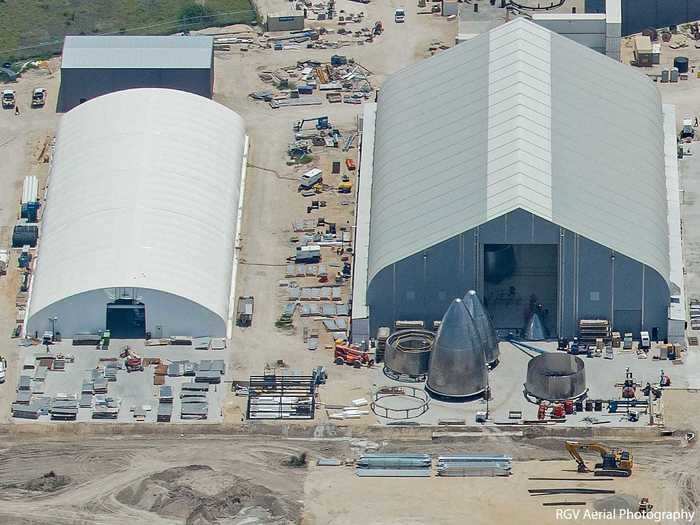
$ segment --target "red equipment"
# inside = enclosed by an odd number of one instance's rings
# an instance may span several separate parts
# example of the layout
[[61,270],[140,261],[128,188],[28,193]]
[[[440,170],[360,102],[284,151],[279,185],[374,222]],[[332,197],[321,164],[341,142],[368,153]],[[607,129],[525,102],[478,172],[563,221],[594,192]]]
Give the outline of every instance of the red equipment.
[[565,400],[564,404],[564,408],[565,412],[567,415],[574,414],[574,404],[573,400]]
[[144,369],[143,364],[143,360],[140,358],[128,358],[125,362],[127,372],[143,371]]
[[545,420],[546,418],[547,404],[543,402],[539,404],[538,411],[538,420]]
[[565,416],[565,410],[564,405],[560,403],[557,403],[553,405],[552,410],[552,418],[564,418]]
[[369,367],[373,366],[374,360],[370,358],[370,354],[356,347],[338,342],[336,342],[334,356],[334,360],[335,364],[340,365],[346,364],[351,365],[356,368],[359,368],[365,365]]
[[353,171],[356,169],[356,165],[353,159],[347,158],[346,157],[345,163],[348,170]]

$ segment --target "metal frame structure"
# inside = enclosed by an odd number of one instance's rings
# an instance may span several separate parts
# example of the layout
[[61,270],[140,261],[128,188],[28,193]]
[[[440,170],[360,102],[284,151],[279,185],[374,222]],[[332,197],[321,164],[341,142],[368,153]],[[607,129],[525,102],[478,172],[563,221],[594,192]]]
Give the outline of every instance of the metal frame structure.
[[246,415],[247,420],[278,420],[282,419],[303,420],[312,420],[315,416],[315,403],[316,381],[314,376],[280,376],[272,374],[271,375],[251,376],[249,382]]
[[[374,393],[372,402],[370,406],[374,414],[387,419],[396,420],[402,420],[415,418],[423,414],[428,411],[430,402],[430,396],[423,390],[419,388],[411,386],[403,386],[399,387],[384,387],[379,389]],[[380,404],[381,400],[391,397],[404,397],[417,399],[419,405],[411,408],[401,409],[387,407]]]

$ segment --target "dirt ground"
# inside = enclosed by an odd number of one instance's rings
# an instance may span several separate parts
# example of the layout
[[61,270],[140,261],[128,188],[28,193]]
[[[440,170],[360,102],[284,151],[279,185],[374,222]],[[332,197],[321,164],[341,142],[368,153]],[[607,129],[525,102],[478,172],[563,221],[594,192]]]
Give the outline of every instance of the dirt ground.
[[[627,507],[636,510],[640,497],[649,496],[658,511],[694,510],[697,484],[697,452],[676,439],[661,441],[650,447],[638,442],[621,443],[634,453],[636,468],[632,478],[593,482],[575,481],[528,480],[532,477],[592,479],[590,474],[576,474],[574,462],[567,457],[560,440],[545,439],[514,442],[511,437],[494,435],[461,443],[394,441],[382,444],[353,439],[329,440],[207,436],[182,438],[165,433],[157,437],[122,436],[104,439],[85,438],[74,442],[23,438],[5,440],[0,455],[0,523],[25,524],[120,524],[124,523],[197,524],[224,523],[242,525],[299,523],[309,525],[365,523],[372,524],[443,524],[472,523],[536,523],[545,525],[558,523],[554,508],[541,506],[544,501],[586,501],[585,510]],[[513,455],[513,475],[508,478],[357,478],[352,467],[316,467],[317,457],[353,458],[368,450],[424,452],[435,455],[468,452],[504,453]],[[615,495],[575,496],[529,496],[528,489],[556,487],[602,488],[616,490]],[[308,466],[299,468],[284,466],[285,461],[304,452],[308,453]],[[51,472],[66,483],[55,486],[41,477]],[[627,520],[595,520],[601,523],[631,523]],[[690,522],[661,520],[666,524]]]

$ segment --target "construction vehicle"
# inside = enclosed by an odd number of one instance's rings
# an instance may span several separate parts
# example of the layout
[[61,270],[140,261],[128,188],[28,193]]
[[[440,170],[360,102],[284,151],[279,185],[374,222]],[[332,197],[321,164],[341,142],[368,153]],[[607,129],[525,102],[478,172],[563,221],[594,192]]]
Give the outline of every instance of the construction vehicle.
[[695,135],[695,131],[693,125],[693,118],[684,118],[682,122],[682,129],[680,135],[680,139],[683,140],[688,139],[692,140]]
[[311,118],[307,119],[303,119],[295,123],[293,128],[294,132],[300,132],[303,128],[305,123],[310,122],[316,122],[316,130],[321,130],[330,129],[331,125],[328,116],[322,116],[320,117]]
[[338,186],[338,192],[341,193],[351,193],[352,191],[352,183],[349,181],[342,181]]
[[351,365],[355,368],[360,368],[364,365],[368,367],[372,367],[374,363],[374,360],[370,358],[370,354],[355,346],[347,344],[340,340],[336,340],[335,344],[334,361],[336,365]]
[[124,363],[126,370],[130,373],[144,370],[143,359],[137,354],[132,351],[129,346],[125,346],[120,353],[120,357],[125,359]]
[[382,34],[383,30],[383,25],[381,21],[377,21],[374,25],[373,30],[373,34],[374,36],[378,36]]
[[2,91],[2,105],[3,109],[11,109],[15,107],[16,102],[16,98],[15,91],[10,89]]
[[650,337],[648,331],[641,331],[640,334],[640,339],[639,348],[645,351],[648,351],[651,347],[651,342]]
[[654,506],[649,502],[649,498],[647,497],[642,497],[639,504],[639,508],[638,512],[642,514],[650,513]]
[[[609,449],[602,444],[594,442],[586,443],[567,441],[565,443],[566,449],[572,457],[577,463],[579,473],[584,473],[593,472],[595,476],[628,477],[631,475],[633,468],[633,457],[627,450],[620,448],[613,448]],[[587,452],[592,451],[599,453],[602,459],[602,463],[597,463],[592,472],[587,466],[579,452]]]
[[252,325],[253,314],[254,310],[254,296],[239,296],[238,300],[237,321],[237,325],[241,327],[248,327]]
[[35,88],[33,91],[31,105],[32,108],[36,108],[43,107],[46,102],[47,90],[44,88]]

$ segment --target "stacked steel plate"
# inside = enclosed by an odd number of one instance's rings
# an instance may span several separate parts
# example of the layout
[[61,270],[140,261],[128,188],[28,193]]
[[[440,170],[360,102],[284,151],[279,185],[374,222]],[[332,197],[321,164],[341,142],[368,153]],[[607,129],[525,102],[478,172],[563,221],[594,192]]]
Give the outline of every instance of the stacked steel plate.
[[449,477],[486,476],[510,476],[512,467],[512,457],[501,455],[462,455],[458,456],[438,456],[437,469],[438,476]]

